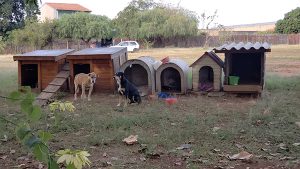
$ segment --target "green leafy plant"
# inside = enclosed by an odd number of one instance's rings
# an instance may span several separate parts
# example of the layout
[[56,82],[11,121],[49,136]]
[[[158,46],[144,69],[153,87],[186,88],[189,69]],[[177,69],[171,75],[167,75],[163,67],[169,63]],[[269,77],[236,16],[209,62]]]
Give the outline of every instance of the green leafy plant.
[[59,157],[57,161],[59,163],[64,163],[64,161],[67,165],[67,169],[81,169],[83,166],[88,165],[90,166],[91,162],[90,161],[87,157],[91,155],[86,151],[76,150],[73,151],[69,149],[64,149],[66,150],[61,150],[57,152],[56,156],[58,156]]
[[[49,148],[48,143],[52,136],[50,132],[34,128],[29,124],[33,124],[38,123],[42,115],[42,111],[40,107],[34,104],[35,97],[30,88],[28,87],[22,87],[19,91],[15,91],[10,94],[9,99],[15,102],[19,102],[21,111],[27,117],[23,119],[19,119],[18,123],[12,122],[2,117],[0,118],[4,120],[14,125],[15,125],[15,129],[16,137],[22,144],[30,149],[36,159],[48,165],[48,169],[59,169],[59,163],[66,162],[67,169],[80,169],[87,164],[90,165],[91,163],[87,157],[91,155],[87,151],[75,150],[73,151],[68,149],[64,150],[59,150],[56,154]],[[51,103],[49,107],[51,112],[63,112],[67,111],[74,112],[75,108],[71,102],[64,102],[56,101]],[[59,157],[57,161],[55,161],[55,156]]]

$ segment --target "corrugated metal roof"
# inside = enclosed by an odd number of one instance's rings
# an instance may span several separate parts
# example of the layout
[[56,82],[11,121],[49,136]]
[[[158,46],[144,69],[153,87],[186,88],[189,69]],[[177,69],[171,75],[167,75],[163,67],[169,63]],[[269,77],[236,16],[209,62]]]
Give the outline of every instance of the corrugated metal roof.
[[126,49],[126,47],[105,47],[101,48],[88,48],[75,52],[69,55],[103,55],[108,54],[106,55],[110,54],[108,55],[114,54],[124,49]]
[[22,54],[16,55],[17,56],[33,56],[39,57],[48,56],[46,57],[50,56],[54,56],[54,57],[63,55],[68,53],[74,51],[74,49],[60,49],[56,50],[38,50]]
[[[184,60],[172,58],[173,59],[168,59],[170,60],[166,63],[164,64],[174,64],[178,66],[184,71],[188,71],[189,70],[189,66]],[[163,63],[162,65],[164,65]]]
[[89,12],[90,12],[92,11],[78,4],[62,3],[44,3],[46,4],[57,10],[61,10],[74,11]]
[[191,67],[195,65],[198,61],[206,55],[208,56],[217,63],[220,67],[224,68],[224,62],[212,51],[208,51],[206,52],[198,59],[193,63],[190,65]]
[[241,42],[237,43],[234,42],[230,44],[225,44],[219,47],[213,49],[216,53],[220,53],[225,52],[232,51],[247,50],[245,51],[252,50],[264,50],[266,52],[270,52],[271,50],[271,46],[267,42],[261,43],[260,42],[252,43],[251,42],[245,43]]

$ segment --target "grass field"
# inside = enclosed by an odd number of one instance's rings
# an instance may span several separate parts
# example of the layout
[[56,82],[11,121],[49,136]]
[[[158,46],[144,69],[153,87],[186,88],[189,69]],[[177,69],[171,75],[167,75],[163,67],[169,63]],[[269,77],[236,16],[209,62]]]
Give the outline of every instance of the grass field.
[[[51,149],[58,150],[62,148],[85,149],[91,153],[92,168],[204,168],[272,168],[300,168],[300,146],[292,145],[300,142],[300,127],[295,124],[300,121],[300,46],[272,46],[272,52],[267,55],[267,68],[266,89],[261,98],[254,98],[246,96],[237,97],[232,95],[226,95],[222,97],[212,97],[191,95],[178,97],[178,104],[169,107],[161,100],[148,100],[144,98],[142,104],[138,106],[132,106],[122,109],[116,107],[118,97],[114,95],[108,95],[100,94],[91,96],[93,100],[89,102],[80,100],[74,103],[76,108],[75,113],[63,113],[61,124],[57,126],[48,125],[49,131],[55,135],[50,144]],[[8,142],[0,141],[0,165],[4,168],[12,168],[21,164],[33,168],[39,166],[21,145],[15,140],[13,127],[0,120],[0,138],[8,135]],[[160,49],[142,50],[136,53],[130,53],[129,58],[148,55],[160,59],[167,56],[182,58],[190,64],[198,58],[207,49],[197,48],[169,48],[167,49]],[[0,95],[6,95],[17,88],[17,64],[12,61],[12,57],[8,55],[0,57]],[[0,100],[0,115],[13,121],[23,117],[16,105],[5,100]],[[228,160],[227,156],[241,152],[243,150],[253,154],[252,160],[246,162]],[[122,143],[122,139],[132,134],[139,135],[139,144],[128,146]],[[188,150],[177,150],[176,148],[185,143],[189,143],[193,146]],[[72,100],[72,95],[68,95],[62,100]],[[49,111],[45,108],[44,113],[45,119]],[[30,160],[26,160],[17,157],[28,157]],[[44,127],[45,121],[37,126]],[[15,154],[10,152],[16,150]]]

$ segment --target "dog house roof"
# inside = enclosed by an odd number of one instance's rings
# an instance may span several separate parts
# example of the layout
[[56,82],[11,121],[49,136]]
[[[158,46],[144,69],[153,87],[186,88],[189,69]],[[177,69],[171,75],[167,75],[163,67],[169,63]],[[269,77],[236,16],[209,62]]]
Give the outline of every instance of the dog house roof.
[[66,54],[68,54],[74,51],[74,49],[59,49],[57,50],[38,50],[22,54],[16,55],[12,58],[15,60],[53,60],[57,61],[66,57]]
[[212,51],[208,51],[206,52],[198,59],[193,63],[189,66],[192,67],[198,63],[203,57],[208,56],[214,61],[221,67],[224,68],[224,62]]
[[173,59],[169,59],[169,61],[167,63],[159,65],[162,66],[166,64],[174,64],[178,66],[184,71],[188,71],[189,70],[189,66],[188,65],[185,61],[180,59],[176,59],[172,58]]
[[243,51],[247,52],[248,51],[255,51],[270,52],[271,50],[270,44],[269,44],[266,42],[262,43],[258,42],[254,43],[249,42],[245,44],[246,43],[241,42],[237,43],[234,42],[230,44],[225,44],[219,47],[212,49],[217,53],[224,53],[228,52]]
[[117,53],[124,49],[126,49],[126,47],[105,47],[101,48],[88,48],[75,52],[69,55],[109,55]]

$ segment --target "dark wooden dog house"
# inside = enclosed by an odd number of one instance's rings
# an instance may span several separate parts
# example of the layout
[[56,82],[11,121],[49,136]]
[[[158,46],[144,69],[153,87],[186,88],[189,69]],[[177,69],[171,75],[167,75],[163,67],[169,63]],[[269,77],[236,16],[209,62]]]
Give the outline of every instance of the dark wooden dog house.
[[192,83],[194,92],[195,91],[220,91],[222,86],[222,74],[224,66],[224,63],[214,52],[210,51],[209,52],[205,52],[200,58],[193,63],[190,67],[192,67],[193,83]]
[[147,56],[142,56],[136,59],[132,59],[127,61],[121,66],[120,70],[124,72],[126,78],[137,87],[139,91],[142,96],[144,95],[153,94],[155,93],[155,72],[154,65],[161,64],[161,62],[160,61],[156,61],[153,57]]
[[62,69],[62,68],[66,62],[66,55],[74,51],[73,49],[62,49],[58,50],[38,50],[14,56],[13,59],[18,62],[18,82],[19,86],[29,86],[34,90],[32,91],[40,92],[48,86],[48,85],[56,76]]
[[[251,42],[245,43],[241,42],[237,43],[225,44],[217,48],[213,48],[216,53],[225,53],[225,68],[224,91],[230,92],[241,93],[261,93],[264,87],[265,79],[265,63],[266,57],[265,52],[270,52],[271,50],[269,43],[258,43],[260,42],[253,43],[249,43]],[[237,85],[230,85],[229,80],[229,76],[235,76],[239,77],[239,81]]]
[[128,59],[126,47],[111,47],[107,48],[90,48],[81,50],[66,56],[70,66],[71,88],[72,92],[74,92],[74,78],[76,74],[81,73],[86,73],[95,72],[98,77],[95,84],[94,89],[95,92],[114,92],[116,87],[115,86],[115,82],[113,76],[116,72],[120,70],[120,66]]
[[188,64],[182,60],[178,59],[169,59],[169,61],[161,65],[157,68],[156,75],[156,90],[159,92],[177,93],[184,94],[187,92],[188,84],[187,80],[188,76],[189,68]]

